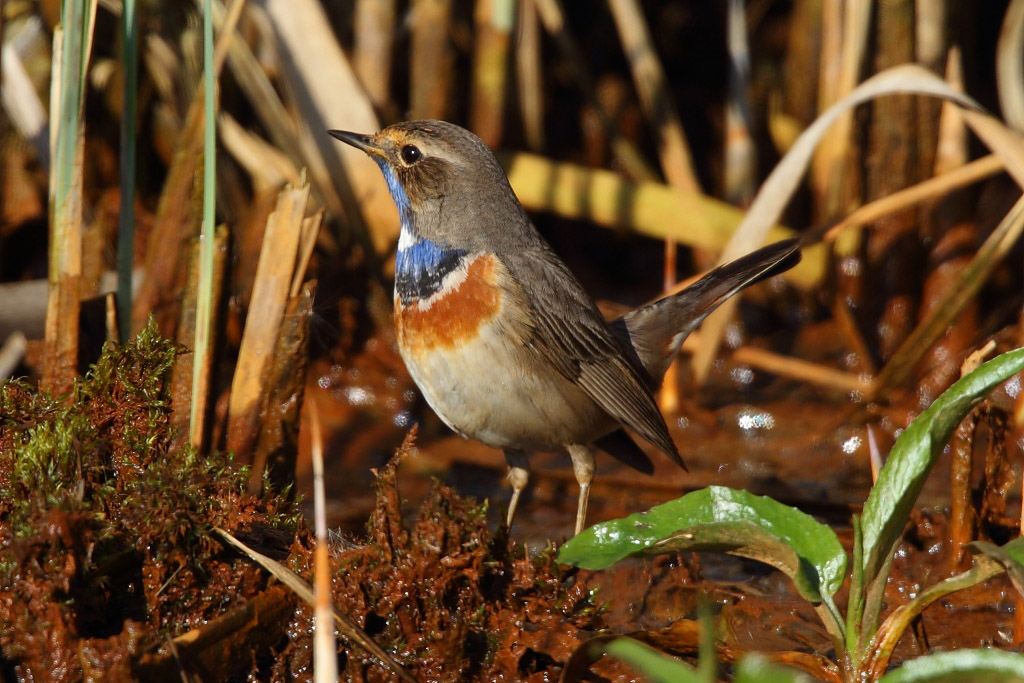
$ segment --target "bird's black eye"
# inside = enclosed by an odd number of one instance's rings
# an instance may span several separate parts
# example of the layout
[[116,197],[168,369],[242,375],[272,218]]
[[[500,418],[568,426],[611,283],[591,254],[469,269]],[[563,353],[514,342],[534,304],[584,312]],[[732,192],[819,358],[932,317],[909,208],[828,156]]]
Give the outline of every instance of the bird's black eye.
[[421,159],[423,155],[420,149],[414,145],[404,145],[401,150],[401,157],[406,164],[413,164]]

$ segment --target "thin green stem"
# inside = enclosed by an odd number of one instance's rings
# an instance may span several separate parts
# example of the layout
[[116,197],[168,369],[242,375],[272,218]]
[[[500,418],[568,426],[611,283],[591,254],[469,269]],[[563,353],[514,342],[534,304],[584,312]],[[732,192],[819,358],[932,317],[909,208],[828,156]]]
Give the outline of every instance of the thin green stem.
[[137,46],[138,24],[135,0],[124,0],[121,24],[122,54],[122,65],[124,77],[120,148],[120,203],[117,266],[118,275],[117,310],[119,337],[121,344],[126,343],[131,333],[132,281],[134,246],[134,210],[136,147],[136,128],[138,80],[137,71]]

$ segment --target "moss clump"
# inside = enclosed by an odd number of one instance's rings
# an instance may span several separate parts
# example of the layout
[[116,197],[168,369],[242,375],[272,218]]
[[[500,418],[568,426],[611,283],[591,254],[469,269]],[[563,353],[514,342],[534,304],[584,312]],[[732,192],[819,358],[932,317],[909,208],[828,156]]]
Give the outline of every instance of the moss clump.
[[[66,397],[53,398],[18,380],[0,384],[0,670],[41,680],[75,680],[88,674],[109,680],[130,679],[132,657],[258,593],[265,585],[265,575],[233,553],[225,553],[209,533],[210,527],[274,529],[287,545],[298,527],[299,513],[291,502],[280,496],[253,497],[245,492],[248,473],[222,454],[201,457],[189,448],[173,450],[169,398],[170,372],[179,349],[159,335],[152,324],[125,347],[107,343],[99,360]],[[94,653],[86,663],[82,652]]]

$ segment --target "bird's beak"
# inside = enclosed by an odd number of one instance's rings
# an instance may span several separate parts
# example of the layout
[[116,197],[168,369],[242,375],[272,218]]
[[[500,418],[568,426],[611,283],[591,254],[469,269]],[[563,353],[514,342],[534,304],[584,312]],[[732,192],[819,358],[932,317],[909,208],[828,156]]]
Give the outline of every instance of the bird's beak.
[[370,155],[384,157],[385,155],[384,150],[369,136],[352,132],[337,130],[329,130],[328,132],[331,136],[348,144]]

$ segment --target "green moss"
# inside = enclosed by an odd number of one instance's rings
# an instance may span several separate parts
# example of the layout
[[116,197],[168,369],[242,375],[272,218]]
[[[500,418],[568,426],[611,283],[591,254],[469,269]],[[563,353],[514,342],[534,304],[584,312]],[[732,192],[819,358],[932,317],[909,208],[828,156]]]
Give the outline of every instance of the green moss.
[[68,396],[55,399],[18,380],[0,384],[0,577],[11,577],[23,570],[27,555],[36,566],[59,565],[71,553],[81,587],[95,589],[118,584],[118,576],[104,573],[122,571],[129,558],[136,565],[173,559],[201,576],[205,562],[221,548],[209,535],[213,525],[235,530],[240,525],[255,524],[292,532],[299,527],[300,512],[285,496],[268,493],[258,498],[245,493],[249,470],[234,465],[229,455],[218,453],[200,457],[191,447],[173,448],[169,387],[172,367],[180,348],[160,336],[152,322],[126,346],[107,343],[98,361]]

